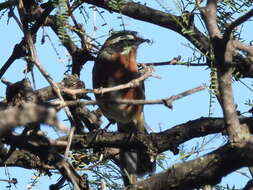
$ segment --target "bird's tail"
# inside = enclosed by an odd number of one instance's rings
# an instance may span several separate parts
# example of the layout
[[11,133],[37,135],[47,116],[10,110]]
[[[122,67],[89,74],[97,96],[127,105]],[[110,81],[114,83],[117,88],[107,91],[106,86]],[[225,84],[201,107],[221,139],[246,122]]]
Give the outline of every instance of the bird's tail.
[[[137,147],[138,148],[132,149],[125,149],[123,147],[120,151],[120,164],[124,179],[125,186],[128,183],[129,179],[126,179],[133,175],[138,177],[142,177],[146,174],[153,173],[155,170],[156,166],[156,162],[154,158],[153,158],[147,153],[144,150]],[[119,129],[122,129],[120,125],[122,125],[118,123],[118,125]],[[125,123],[124,125],[124,129],[128,128]],[[141,132],[143,132],[147,133],[146,129],[143,129],[145,130]],[[125,132],[127,131],[122,131],[120,130],[121,132]],[[131,133],[130,135],[128,130],[128,133],[131,137]]]
[[155,159],[151,158],[150,156],[146,154],[142,151],[137,150],[130,150],[124,151],[126,150],[122,149],[120,151],[120,162],[122,170],[124,171],[126,175],[131,175],[133,174],[139,176],[137,177],[141,177],[145,175],[146,174],[154,172],[156,163]]

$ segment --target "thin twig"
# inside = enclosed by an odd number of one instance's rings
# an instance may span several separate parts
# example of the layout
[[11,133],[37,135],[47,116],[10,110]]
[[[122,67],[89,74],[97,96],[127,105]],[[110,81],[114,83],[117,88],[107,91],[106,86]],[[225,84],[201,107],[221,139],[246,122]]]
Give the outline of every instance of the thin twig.
[[16,185],[17,183],[17,179],[15,178],[13,178],[9,180],[4,179],[0,179],[0,181],[5,182]]
[[[1,68],[0,71],[0,78],[2,78],[2,77],[15,60],[25,56],[26,54],[26,48],[25,46],[24,39],[18,44],[16,44],[11,55],[7,61],[4,64]],[[32,36],[37,33],[37,32],[44,22],[50,13],[53,9],[54,8],[52,4],[48,3],[48,8],[44,11],[40,17],[35,23],[30,30],[30,32]],[[23,24],[21,22],[20,26],[22,26],[22,31],[24,32]],[[15,20],[15,17],[14,18]]]
[[68,163],[64,163],[66,164],[63,164],[63,167],[66,173],[70,179],[73,184],[74,188],[74,189],[78,190],[82,190],[79,188],[79,186],[76,180],[75,179],[74,175],[73,177],[73,172],[72,172],[70,167],[69,167]]
[[23,33],[23,26],[19,19],[18,18],[14,13],[13,9],[10,9],[8,17],[9,15],[9,17],[13,17],[13,18]]
[[84,45],[85,43],[84,34],[85,32],[82,28],[80,24],[79,25],[74,15],[73,16],[73,11],[72,13],[69,1],[66,1],[68,9],[68,12],[73,22],[75,27],[78,31],[74,30],[74,31],[78,36],[80,39],[82,43],[80,44]]
[[[39,60],[38,59],[37,55],[32,39],[31,34],[30,36],[28,32],[28,36],[27,41],[28,47],[31,53],[30,59],[33,64],[36,65],[36,66],[42,74],[52,87],[52,88],[62,102],[64,102],[64,98],[62,97],[60,89],[58,85],[52,78],[42,65],[41,65]],[[74,119],[68,107],[64,107],[64,110],[71,123],[71,126],[74,127],[75,127],[75,124]],[[69,149],[66,148],[65,154],[64,154],[65,156],[68,155]],[[68,142],[71,143],[71,135],[69,135],[70,138]],[[70,147],[70,144],[69,146],[66,147]]]
[[148,66],[155,66],[153,67],[158,66],[166,66],[171,65],[184,66],[188,66],[186,67],[193,66],[209,66],[208,64],[204,63],[184,63],[176,62],[172,62],[168,61],[170,62],[163,62],[147,63],[140,63],[137,65],[143,66],[141,65]]
[[153,70],[153,68],[151,67],[146,67],[145,70],[144,74],[140,77],[136,79],[130,81],[130,82],[121,85],[113,86],[115,87],[104,88],[90,89],[74,89],[64,88],[63,87],[62,92],[73,95],[89,93],[99,94],[103,94],[108,92],[121,90],[129,88],[133,88],[139,86],[141,82],[148,78],[148,77],[152,76]]
[[143,66],[141,65],[148,66],[157,66],[172,65],[178,65],[181,63],[177,63],[180,61],[181,57],[182,56],[178,56],[178,57],[172,59],[172,60],[164,62],[149,63],[140,63],[137,65]]
[[[44,22],[48,15],[53,9],[52,3],[50,9],[49,7],[47,11],[44,11],[48,13],[42,14],[43,18],[37,21],[30,31],[27,25],[28,24],[25,18],[25,9],[22,0],[19,0],[18,7],[20,17],[23,25],[24,33],[24,38],[27,45],[29,56],[28,58],[30,62],[36,66],[42,74],[52,87],[52,88],[62,102],[64,102],[64,100],[61,94],[60,89],[57,84],[42,65],[39,60],[37,54],[33,38],[33,32],[38,30],[38,29]],[[73,117],[68,107],[64,107],[64,110],[71,123],[71,127],[75,127],[75,122]],[[69,149],[66,148],[65,153],[64,155],[68,155]],[[69,139],[67,143],[71,143],[72,139]],[[70,138],[74,135],[69,135]],[[70,145],[66,146],[70,148]]]
[[69,132],[69,136],[68,141],[64,154],[64,158],[68,158],[69,152],[71,146],[71,142],[73,138],[73,137],[76,127],[72,127]]
[[[100,102],[114,103],[119,104],[123,104],[138,105],[143,104],[147,105],[160,104],[164,104],[169,107],[171,108],[171,105],[173,101],[180,99],[184,97],[192,94],[203,90],[207,88],[207,86],[206,85],[202,85],[195,88],[188,90],[176,95],[172,96],[168,98],[163,99],[151,100],[137,100],[119,99],[115,99],[111,100],[107,99],[101,100]],[[67,101],[63,102],[59,101],[55,101],[51,103],[55,106],[60,106],[57,108],[62,108],[66,106],[75,106],[79,104],[86,105],[96,105],[97,103],[97,101]]]

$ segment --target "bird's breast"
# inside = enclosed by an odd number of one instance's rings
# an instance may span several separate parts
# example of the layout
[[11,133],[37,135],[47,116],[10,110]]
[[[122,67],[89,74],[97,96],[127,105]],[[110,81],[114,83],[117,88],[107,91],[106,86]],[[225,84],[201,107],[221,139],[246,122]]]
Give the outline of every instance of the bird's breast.
[[[138,74],[137,66],[135,61],[135,57],[127,57],[122,55],[119,58],[112,62],[105,61],[101,60],[96,61],[93,70],[93,88],[106,88],[113,87],[119,85],[124,84],[136,78]],[[144,99],[144,95],[143,88],[141,86],[133,88],[129,88],[121,90],[113,91],[102,94],[95,94],[99,106],[103,114],[107,117],[115,120],[122,123],[127,123],[135,118],[136,113],[142,110],[142,105],[138,105],[120,104],[106,102],[106,100],[115,100],[120,99],[129,100],[140,99]]]

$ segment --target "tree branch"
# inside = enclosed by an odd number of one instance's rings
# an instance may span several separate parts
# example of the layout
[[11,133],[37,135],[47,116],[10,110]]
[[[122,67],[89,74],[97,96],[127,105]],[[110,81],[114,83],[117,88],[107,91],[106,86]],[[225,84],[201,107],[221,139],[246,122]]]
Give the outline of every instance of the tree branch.
[[206,25],[208,31],[211,37],[212,38],[216,38],[214,37],[221,38],[222,36],[220,30],[219,30],[216,18],[217,18],[216,13],[217,15],[217,0],[208,0],[207,3],[206,7],[204,7],[200,8],[201,13]]
[[158,190],[168,189],[175,190],[184,190],[190,188],[199,188],[206,184],[215,185],[221,181],[222,177],[244,166],[253,166],[252,158],[253,160],[252,154],[246,153],[253,151],[253,145],[251,142],[247,147],[240,149],[236,149],[228,145],[222,147],[213,152],[194,160],[174,165],[170,168],[164,172],[156,174],[149,178],[145,180],[138,182],[132,186],[125,188],[128,190],[138,190],[136,189],[151,190],[155,189]]
[[139,86],[141,82],[148,78],[148,77],[152,76],[153,72],[153,68],[151,67],[146,67],[143,75],[136,79],[134,79],[132,80],[127,83],[108,88],[104,88],[90,89],[70,89],[66,88],[62,90],[62,91],[71,95],[81,94],[88,93],[103,94],[108,92],[121,90],[129,88],[133,88]]
[[7,143],[11,145],[15,146],[21,149],[26,150],[38,156],[41,160],[49,165],[53,166],[60,171],[63,176],[64,177],[73,184],[75,189],[80,190],[82,189],[87,190],[89,189],[86,180],[82,179],[75,170],[68,162],[68,161],[61,156],[58,152],[56,152],[54,148],[50,146],[48,139],[42,136],[41,136],[39,142],[37,137],[36,142],[35,143],[31,143],[31,141],[24,141],[22,136],[16,136],[10,135],[5,137]]
[[[248,159],[242,158],[244,149],[239,153],[234,152],[236,148],[232,148],[227,145],[208,155],[193,161],[177,165],[163,173],[158,174],[151,178],[137,184],[146,187],[151,185],[151,190],[155,182],[163,184],[167,187],[171,187],[173,183],[176,184],[175,189],[183,188],[173,180],[182,180],[190,187],[198,187],[207,184],[215,184],[220,180],[222,176],[239,168],[239,167],[251,165],[252,158]],[[158,152],[163,152],[170,149],[176,153],[175,150],[179,144],[196,137],[202,136],[214,133],[222,132],[225,128],[225,124],[223,119],[215,118],[200,118],[200,119],[182,124],[166,131],[159,133],[152,133],[149,138],[151,142],[156,142],[154,145]],[[92,133],[81,135],[76,135],[73,137],[72,148],[77,148],[106,147],[135,148],[141,143],[138,137],[133,136],[133,138],[129,139],[128,135],[121,133],[122,134],[114,133],[102,133],[100,134],[96,133]],[[23,148],[35,153],[37,149],[39,153],[44,155],[43,160],[46,154],[40,150],[48,149],[36,139],[36,147],[30,148],[31,145],[35,146],[32,139],[26,138],[30,144],[20,143],[25,141],[21,137],[13,137],[7,140],[13,144],[15,141],[15,145]],[[64,146],[66,146],[68,137],[60,137],[55,143],[51,142],[49,146],[60,152],[65,150]],[[251,128],[251,132],[253,132],[253,118],[242,118],[241,123],[247,123]],[[172,179],[172,181],[163,182],[167,179]],[[209,176],[217,176],[214,180]],[[246,150],[245,153],[248,152],[253,150]],[[211,170],[206,170],[207,166]],[[213,175],[216,174],[217,171],[220,175]],[[199,176],[195,178],[192,176]],[[194,171],[194,174],[190,173]],[[202,172],[200,176],[200,172]]]
[[[130,140],[129,135],[122,133],[113,133],[105,132],[98,134],[97,132],[93,132],[80,135],[74,135],[72,144],[72,148],[89,148],[100,147],[131,148],[135,148],[138,144],[141,145],[141,139],[145,138],[149,141],[153,142],[154,149],[159,153],[169,150],[176,154],[178,153],[178,146],[183,143],[194,138],[200,137],[212,134],[219,133],[226,133],[226,125],[223,118],[201,118],[181,124],[180,124],[169,129],[158,133],[152,133],[148,136],[139,134],[137,136],[133,134]],[[66,146],[66,142],[67,136],[61,137],[52,143],[53,146],[58,147],[57,149],[60,150],[64,149],[64,146]],[[253,118],[251,117],[249,118],[244,118],[239,121],[243,124],[247,124],[250,128],[251,133],[253,134]],[[139,140],[138,136],[142,138],[140,138]]]
[[[159,153],[169,150],[176,154],[178,153],[178,146],[183,143],[194,138],[200,137],[212,134],[221,133],[225,134],[226,125],[223,118],[200,118],[195,120],[180,124],[169,129],[158,133],[151,133],[149,136],[140,134],[141,138],[134,135],[129,140],[129,135],[122,133],[115,133],[105,132],[101,133],[93,132],[87,133],[80,135],[74,135],[71,147],[71,149],[83,149],[99,147],[101,148],[105,147],[128,148],[136,148],[136,146],[142,144],[141,139],[146,138],[153,143],[154,149]],[[35,138],[31,135],[26,136],[9,136],[8,138],[10,143],[14,141],[17,145],[27,141],[33,144],[37,144],[44,147],[42,139]],[[58,153],[63,153],[67,144],[68,136],[64,136],[54,140],[49,140],[51,147],[57,150]],[[250,128],[251,133],[253,134],[253,117],[243,118],[239,121],[243,124],[247,124]]]
[[56,116],[56,111],[52,108],[50,109],[46,107],[37,105],[38,104],[27,103],[25,103],[20,106],[12,107],[3,111],[0,111],[0,138],[4,136],[7,132],[13,129],[14,127],[19,126],[25,126],[34,123],[44,123],[50,125],[55,126],[59,129],[66,131],[66,127],[65,129],[61,128],[64,127],[57,121]]
[[[172,107],[172,102],[173,102],[184,97],[203,90],[207,88],[206,84],[183,92],[173,96],[171,96],[168,98],[152,100],[137,100],[119,99],[115,99],[109,100],[111,99],[104,99],[100,101],[102,102],[114,104],[122,104],[137,105],[141,105],[146,104],[144,105],[163,104],[171,109]],[[50,103],[55,106],[56,105],[58,109],[66,106],[85,105],[97,105],[97,101],[64,101],[66,102],[58,101],[57,100],[53,102]],[[127,82],[126,84],[108,88],[104,88],[94,89],[93,88],[94,92],[103,94],[107,92],[125,89],[126,87],[130,88],[133,86],[129,86]],[[75,92],[86,91],[86,89],[80,89],[76,90],[69,90]],[[68,93],[69,89],[67,91],[63,90]]]
[[232,32],[235,28],[246,21],[253,16],[253,9],[251,10],[245,14],[234,21],[230,24],[229,25],[225,31],[224,35],[223,35],[225,39],[228,39],[229,41]]
[[252,65],[253,65],[253,47],[252,45],[248,45],[242,42],[235,40],[233,40],[233,43],[235,47],[236,48],[249,54],[248,55],[248,56],[250,60]]
[[16,0],[8,0],[8,1],[1,3],[0,4],[0,11],[4,9],[9,8],[12,6],[16,5]]

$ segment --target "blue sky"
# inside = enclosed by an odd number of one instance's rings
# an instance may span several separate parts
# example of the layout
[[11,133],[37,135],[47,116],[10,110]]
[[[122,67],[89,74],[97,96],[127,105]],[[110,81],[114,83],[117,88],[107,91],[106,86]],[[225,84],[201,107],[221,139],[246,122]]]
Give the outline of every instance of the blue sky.
[[[184,45],[188,43],[184,38],[172,31],[157,26],[132,19],[128,17],[124,17],[124,22],[126,25],[126,29],[138,31],[141,36],[153,40],[153,45],[143,44],[138,51],[138,62],[144,63],[147,62],[153,62],[168,61],[180,55],[185,62],[192,55],[192,51]],[[209,85],[209,70],[205,67],[193,67],[193,68],[182,66],[164,66],[155,68],[155,74],[160,76],[162,79],[152,78],[148,79],[145,83],[147,99],[156,99],[165,98],[200,85],[204,83]],[[173,111],[161,105],[145,106],[145,115],[146,121],[153,131],[165,130],[178,124],[202,117],[208,117],[209,97],[208,89],[179,100],[173,103]],[[59,61],[48,40],[44,45],[39,44],[42,34],[42,30],[39,32],[36,46],[38,51],[39,58],[41,62],[52,76],[55,81],[60,81],[66,68],[66,50],[62,47],[58,46],[59,42],[48,28],[44,29],[51,37],[59,53],[61,58],[65,59],[63,63]],[[0,21],[0,39],[1,43],[0,50],[0,66],[4,63],[11,54],[14,45],[20,41],[22,37],[22,33],[18,29],[12,18],[7,26],[6,21],[6,15]],[[248,91],[241,83],[237,82],[234,85],[235,98],[236,102],[241,110],[246,112],[249,108],[244,105],[245,100],[252,98],[252,92]],[[24,76],[23,71],[26,65],[23,60],[17,60],[6,73],[4,77],[12,82],[22,80]],[[11,176],[19,179],[18,189],[23,189],[27,186],[32,174],[28,171],[15,168],[9,168]],[[222,184],[224,185],[228,183],[238,188],[243,187],[248,179],[237,173],[223,179]],[[80,78],[85,81],[86,87],[91,88],[91,70],[94,63],[90,62],[85,65]],[[110,25],[110,29],[120,30],[120,20],[116,18],[118,14],[110,14],[106,13],[105,18]],[[108,26],[104,27],[99,27],[103,22],[100,17],[96,14],[96,24],[98,28],[96,36],[106,34],[108,30]],[[46,81],[35,68],[36,82],[37,88],[48,86]],[[44,189],[48,184],[47,177],[43,177],[35,189]],[[245,29],[244,37],[249,39],[252,28],[252,21]],[[214,116],[222,116],[220,106],[215,103]],[[214,147],[220,144],[224,138],[218,137],[215,142],[209,146]],[[184,144],[188,150],[197,142],[193,140]],[[0,96],[4,96],[5,92],[5,86],[0,82]],[[178,156],[168,161],[170,165],[178,161]],[[0,179],[6,178],[3,169],[0,169]],[[87,30],[92,33],[92,22],[87,25]],[[148,3],[154,7],[159,7],[154,1]],[[0,182],[0,189],[4,189],[5,184]],[[242,80],[250,85],[252,80]],[[106,38],[101,38],[101,44]],[[64,118],[63,114],[59,114],[61,118]],[[242,169],[242,171],[247,171],[247,169]],[[174,8],[170,3],[171,9]]]

